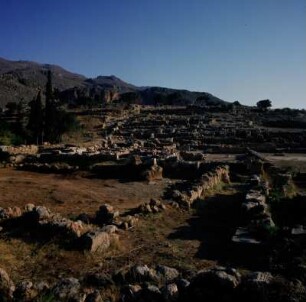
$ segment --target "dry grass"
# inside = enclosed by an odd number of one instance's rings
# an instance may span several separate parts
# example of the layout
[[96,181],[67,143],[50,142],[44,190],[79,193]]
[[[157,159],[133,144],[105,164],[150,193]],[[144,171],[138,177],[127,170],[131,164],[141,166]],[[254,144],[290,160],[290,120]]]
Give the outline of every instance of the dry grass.
[[197,252],[201,244],[201,242],[195,238],[186,238],[174,235],[184,229],[188,232],[189,227],[188,220],[195,215],[192,211],[169,210],[161,214],[147,216],[144,220],[141,221],[140,225],[129,233],[125,240],[129,241],[132,246],[140,246],[139,250],[134,251],[132,255],[127,255],[127,258],[131,264],[138,263],[152,265],[161,264],[179,268],[182,269],[198,269],[212,265],[214,263],[204,259],[200,259],[196,257]]
[[13,238],[9,238],[2,235],[0,238],[0,266],[6,270],[14,280],[23,280],[28,279],[37,281],[42,280],[54,281],[60,277],[64,277],[73,276],[79,278],[83,276],[91,270],[95,270],[99,269],[106,272],[115,269],[117,264],[113,259],[125,252],[127,247],[122,243],[112,242],[111,247],[105,252],[97,252],[93,254],[89,253],[66,249],[61,246],[61,242],[55,239],[45,243],[34,242],[30,242],[21,238],[17,239]]
[[[27,279],[53,281],[60,277],[69,276],[80,277],[91,271],[112,272],[123,268],[127,268],[136,263],[141,263],[151,265],[162,264],[179,268],[183,270],[198,269],[214,265],[216,261],[199,256],[199,250],[203,248],[202,221],[194,210],[188,211],[176,210],[169,207],[165,212],[157,214],[152,214],[141,218],[138,225],[129,231],[122,231],[119,244],[115,242],[107,252],[90,254],[68,249],[61,245],[61,241],[55,238],[50,241],[43,243],[36,242],[28,233],[21,237],[14,237],[4,234],[0,235],[0,266],[7,270],[15,281]],[[76,215],[83,212],[88,213],[94,213],[102,203],[110,203],[123,212],[135,207],[151,198],[159,198],[168,184],[167,180],[151,185],[144,182],[137,182],[121,183],[115,180],[86,179],[77,175],[71,176],[63,176],[48,174],[39,174],[8,169],[1,169],[0,174],[0,206],[5,207],[15,205],[21,206],[29,202],[44,205],[67,216]],[[230,195],[236,192],[228,186],[221,187],[217,191]]]
[[161,198],[164,189],[168,184],[168,180],[159,181],[154,184],[149,184],[146,182],[121,182],[117,180],[89,179],[76,175],[70,175],[66,176],[51,174],[41,174],[23,171],[18,171],[11,169],[0,169],[0,207],[19,206],[23,206],[28,203],[32,203],[49,207],[52,211],[68,215],[77,215],[84,212],[90,214],[94,213],[102,203],[109,203],[121,211],[136,207],[141,203],[149,201],[152,198]]

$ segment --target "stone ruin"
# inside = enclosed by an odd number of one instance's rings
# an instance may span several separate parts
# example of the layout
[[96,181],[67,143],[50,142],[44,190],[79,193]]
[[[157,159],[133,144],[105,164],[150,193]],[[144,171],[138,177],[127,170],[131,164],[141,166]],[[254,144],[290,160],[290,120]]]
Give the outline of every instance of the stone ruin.
[[230,183],[229,170],[229,166],[220,166],[209,172],[203,174],[199,179],[192,182],[190,184],[187,188],[182,191],[177,190],[173,190],[172,195],[172,199],[176,201],[181,207],[190,208],[194,201],[198,199],[203,198],[209,191],[214,189],[217,186],[222,183]]
[[150,202],[145,203],[140,205],[138,208],[139,213],[143,214],[158,213],[166,210],[167,208],[167,207],[164,203],[159,200],[153,199],[151,199]]
[[[87,147],[63,145],[53,146],[25,146],[18,148],[1,147],[0,158],[3,166],[44,173],[75,173],[85,171],[99,177],[146,181],[153,183],[167,177],[174,183],[170,188],[166,201],[152,200],[140,205],[128,215],[122,215],[109,204],[101,205],[94,217],[84,214],[74,220],[52,212],[43,206],[28,205],[23,209],[16,207],[0,208],[0,229],[2,233],[19,226],[26,226],[31,231],[38,230],[44,237],[60,236],[74,247],[89,253],[104,252],[109,249],[113,240],[118,240],[118,234],[137,227],[138,221],[150,215],[177,208],[181,211],[191,208],[197,200],[204,199],[221,185],[235,179],[247,179],[248,186],[240,210],[241,218],[229,241],[243,257],[244,246],[259,251],[254,247],[265,246],[269,241],[270,232],[276,228],[268,202],[271,188],[278,185],[282,188],[284,195],[290,195],[293,182],[291,175],[270,167],[269,172],[274,175],[272,183],[265,182],[260,174],[270,163],[257,151],[274,152],[305,152],[306,131],[287,131],[277,132],[256,125],[256,112],[240,112],[223,114],[198,108],[186,107],[184,108],[160,108],[140,109],[135,113],[123,119],[106,119],[100,134],[101,138],[99,142]],[[77,301],[101,301],[100,293],[95,284],[110,284],[120,288],[120,301],[235,301],[260,301],[268,291],[287,286],[293,292],[305,296],[305,287],[298,282],[279,281],[279,277],[265,271],[239,272],[233,268],[216,266],[199,271],[188,272],[160,265],[150,266],[139,264],[127,268],[120,274],[115,274],[107,278],[99,272],[91,273],[89,285],[83,279],[69,278],[61,278],[52,285],[43,281],[36,283],[26,279],[15,285],[6,272],[0,268],[0,294],[8,300],[23,301],[33,301],[42,294],[53,294],[56,300]],[[210,162],[212,154],[236,154],[235,163],[230,163],[226,160]],[[290,228],[291,237],[300,237],[306,234],[306,226],[301,224]],[[243,177],[232,171],[241,169],[248,171]],[[237,158],[246,153],[244,162]]]
[[[2,209],[0,209],[0,225],[3,232],[9,231],[13,228],[17,228],[18,227],[36,234],[37,232],[43,240],[55,237],[60,237],[70,243],[70,245],[80,250],[87,250],[91,252],[102,251],[106,250],[110,245],[113,240],[118,241],[118,230],[116,226],[111,224],[113,221],[114,216],[110,217],[110,209],[105,205],[101,206],[96,219],[101,227],[91,224],[84,223],[80,220],[74,221],[64,217],[57,213],[53,213],[47,208],[43,206],[36,206],[32,204],[27,204],[23,210],[18,207]],[[101,209],[104,209],[107,208],[106,219],[101,220]]]
[[268,232],[275,227],[275,225],[272,219],[269,207],[266,201],[266,197],[265,193],[267,193],[266,186],[267,188],[266,181],[261,182],[260,176],[254,175],[250,180],[251,187],[247,193],[244,201],[241,206],[242,219],[244,222],[245,226],[238,228],[232,238],[232,242],[236,244],[253,245],[257,245],[263,243]]
[[286,284],[284,280],[275,278],[268,272],[250,272],[242,274],[233,268],[217,266],[212,268],[201,270],[188,276],[183,276],[183,272],[171,267],[160,265],[154,267],[150,267],[146,265],[134,265],[121,274],[126,283],[122,286],[122,281],[118,281],[118,275],[107,276],[99,273],[90,273],[87,277],[87,282],[71,277],[61,279],[53,284],[43,281],[34,283],[29,280],[22,281],[15,285],[7,273],[7,272],[0,268],[0,293],[6,301],[41,301],[37,299],[44,297],[53,297],[58,301],[103,301],[99,290],[95,289],[100,283],[100,287],[106,284],[120,286],[120,301],[133,301],[137,302],[144,301],[162,301],[167,302],[191,300],[197,302],[204,301],[232,301],[237,298],[240,301],[250,298],[250,301],[263,301],[266,297],[273,300],[276,298],[285,297],[285,293],[282,293],[282,287],[286,286],[293,296],[298,297],[305,296],[305,289],[299,284],[294,283]]

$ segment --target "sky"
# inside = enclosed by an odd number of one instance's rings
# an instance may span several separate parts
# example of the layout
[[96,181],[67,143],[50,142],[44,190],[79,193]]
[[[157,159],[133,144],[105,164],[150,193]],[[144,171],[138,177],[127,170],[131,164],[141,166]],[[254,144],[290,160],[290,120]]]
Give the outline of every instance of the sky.
[[0,0],[0,57],[12,60],[28,60],[59,65],[69,70],[90,77],[101,75],[115,75],[130,83],[140,86],[159,86],[209,92],[227,101],[239,101],[244,104],[253,105],[259,100],[270,98],[274,107],[306,108],[306,0]]

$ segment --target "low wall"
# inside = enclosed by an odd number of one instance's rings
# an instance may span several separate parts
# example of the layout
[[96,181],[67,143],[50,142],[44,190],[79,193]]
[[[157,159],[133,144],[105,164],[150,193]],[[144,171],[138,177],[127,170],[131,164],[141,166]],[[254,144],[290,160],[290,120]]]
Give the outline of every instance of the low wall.
[[219,184],[224,183],[230,183],[229,170],[229,166],[219,166],[210,172],[204,173],[199,179],[192,183],[191,187],[183,191],[175,190],[173,192],[173,199],[178,202],[180,206],[189,208],[193,203],[196,200],[205,196],[209,190],[215,189]]
[[10,155],[23,154],[28,155],[32,155],[37,154],[39,150],[38,146],[34,145],[22,145],[20,146],[3,146],[0,148],[0,152],[6,152]]

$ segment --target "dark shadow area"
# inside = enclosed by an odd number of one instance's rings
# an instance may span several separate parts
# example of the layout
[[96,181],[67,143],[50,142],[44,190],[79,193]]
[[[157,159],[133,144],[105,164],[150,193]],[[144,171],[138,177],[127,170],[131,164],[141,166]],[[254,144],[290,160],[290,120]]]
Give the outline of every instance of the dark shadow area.
[[189,191],[192,187],[193,183],[192,181],[182,180],[180,180],[170,184],[165,188],[163,195],[163,198],[166,199],[172,199],[174,190],[177,190],[181,192],[187,191],[189,188]]
[[188,226],[180,227],[173,233],[169,235],[168,239],[198,240],[202,243],[194,257],[202,259],[217,261],[220,265],[229,266],[240,266],[252,269],[258,269],[263,267],[267,264],[263,259],[267,249],[263,246],[258,247],[258,249],[253,247],[239,246],[232,243],[231,239],[238,227],[241,226],[241,204],[245,197],[245,191],[248,186],[238,186],[239,193],[229,194],[217,194],[204,200],[199,200],[193,205],[196,209],[196,214],[187,221]]
[[59,248],[67,250],[77,250],[77,238],[74,238],[69,234],[65,232],[59,232],[54,228],[47,225],[43,227],[38,225],[38,223],[33,222],[26,217],[17,217],[1,222],[0,226],[4,228],[3,229],[0,235],[0,239],[5,240],[9,240],[13,238],[21,240],[28,244],[37,244],[40,246],[51,243],[51,242],[57,245]]

